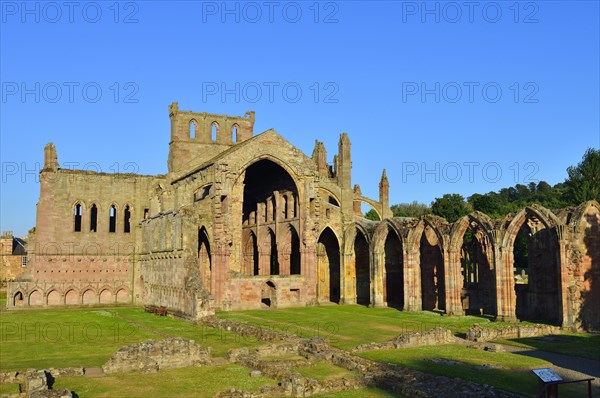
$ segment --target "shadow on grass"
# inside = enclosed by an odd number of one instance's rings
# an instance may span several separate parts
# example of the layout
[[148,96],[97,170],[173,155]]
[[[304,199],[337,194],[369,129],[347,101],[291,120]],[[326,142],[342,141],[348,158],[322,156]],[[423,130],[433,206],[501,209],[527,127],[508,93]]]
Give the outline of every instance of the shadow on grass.
[[519,343],[515,345],[521,346],[524,345],[528,348],[532,348],[536,350],[544,351],[589,359],[597,361],[600,361],[600,335],[570,334],[560,334],[556,335],[550,335],[539,337],[518,338],[506,340],[508,343],[512,342]]

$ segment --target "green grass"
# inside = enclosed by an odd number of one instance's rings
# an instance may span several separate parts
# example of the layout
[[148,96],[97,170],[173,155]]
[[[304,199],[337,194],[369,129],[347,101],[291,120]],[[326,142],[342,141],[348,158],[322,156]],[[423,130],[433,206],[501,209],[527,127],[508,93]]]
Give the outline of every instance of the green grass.
[[[110,308],[11,311],[0,314],[0,371],[19,370],[29,368],[68,367],[72,366],[101,367],[115,351],[123,346],[149,339],[164,339],[165,337],[155,332],[157,330],[169,336],[178,336],[194,340],[200,345],[212,347],[213,356],[222,356],[231,348],[243,346],[255,346],[259,344],[256,340],[242,337],[202,325],[197,325],[184,321],[145,313],[141,308],[131,308],[118,307]],[[151,328],[149,330],[115,316],[115,312]]]
[[7,294],[6,290],[0,290],[0,307],[6,307],[7,295]]
[[20,392],[20,388],[19,384],[0,384],[0,395],[5,394],[17,394]]
[[[377,350],[359,353],[359,356],[386,363],[390,363],[434,374],[459,378],[482,384],[487,384],[505,390],[527,395],[532,395],[536,393],[538,384],[537,378],[530,369],[553,366],[548,362],[535,358],[500,352],[490,352],[457,345],[443,345],[396,350]],[[560,392],[566,396],[576,396],[585,392],[585,385],[569,385],[560,387]],[[495,368],[479,369],[473,367],[488,364],[503,367],[499,369]],[[439,363],[430,361],[437,358],[456,362],[456,364]]]
[[213,357],[221,357],[225,355],[229,349],[244,347],[253,348],[263,343],[253,338],[242,336],[223,330],[215,329],[205,325],[198,325],[185,321],[168,317],[162,317],[147,313],[142,308],[116,308],[111,310],[127,318],[144,325],[161,331],[163,333],[173,337],[181,337],[187,339],[194,340],[199,345],[211,347]]
[[274,385],[276,381],[263,377],[249,377],[249,369],[235,365],[220,365],[218,366],[192,367],[164,370],[157,373],[127,373],[111,374],[101,378],[71,377],[65,377],[57,378],[53,388],[58,389],[66,388],[83,398],[124,397],[132,398],[163,397],[211,397],[222,391],[232,387],[242,391],[257,392],[263,386],[270,384]]
[[218,316],[224,319],[230,319],[280,331],[296,334],[302,337],[309,337],[318,336],[330,339],[332,345],[344,349],[349,349],[361,344],[372,342],[384,342],[402,333],[410,331],[425,331],[438,326],[450,329],[457,334],[464,333],[475,324],[479,324],[485,327],[496,327],[509,325],[506,323],[492,322],[487,319],[473,316],[455,317],[447,317],[431,312],[404,312],[389,308],[368,308],[356,305],[342,305],[340,306],[324,306],[293,308],[281,310],[256,310],[233,312],[218,312]]
[[546,337],[538,337],[511,339],[496,340],[500,343],[529,349],[533,349],[593,359],[600,360],[600,335],[594,334],[563,332],[561,334],[550,336],[551,340]]
[[319,361],[312,366],[300,367],[296,369],[302,376],[318,380],[325,380],[347,378],[351,378],[357,376],[357,374],[344,368],[322,361]]
[[394,393],[388,391],[375,388],[362,388],[364,389],[349,390],[336,393],[330,393],[314,395],[311,397],[316,398],[402,398],[402,396],[398,394]]

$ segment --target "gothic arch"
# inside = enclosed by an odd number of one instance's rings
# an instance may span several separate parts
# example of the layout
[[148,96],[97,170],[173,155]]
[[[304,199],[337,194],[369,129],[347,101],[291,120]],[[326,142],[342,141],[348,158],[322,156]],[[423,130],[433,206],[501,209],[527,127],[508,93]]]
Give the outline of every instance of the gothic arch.
[[593,200],[582,204],[574,210],[569,223],[574,235],[568,256],[569,260],[568,279],[577,287],[576,292],[569,291],[569,297],[571,313],[569,313],[569,324],[588,331],[600,330],[600,283],[600,204]]
[[495,245],[492,220],[486,214],[476,211],[465,216],[453,223],[446,253],[448,257],[446,277],[447,278],[446,289],[449,312],[462,314],[462,313],[478,315],[480,314],[497,315],[497,303]]
[[407,238],[408,251],[406,264],[407,272],[411,276],[406,280],[407,288],[411,288],[420,293],[420,301],[418,296],[405,297],[405,306],[408,302],[408,308],[415,309],[447,311],[446,287],[447,277],[447,270],[445,264],[445,239],[439,228],[448,226],[447,222],[440,217],[427,215],[420,218],[415,226],[409,232]]
[[[516,214],[505,217],[502,227],[502,248],[504,258],[502,262],[503,269],[497,271],[502,273],[501,293],[503,298],[502,304],[507,313],[514,314],[518,319],[541,320],[562,324],[565,312],[563,298],[565,294],[561,281],[566,279],[565,271],[562,266],[564,254],[564,248],[561,242],[560,236],[562,230],[560,221],[552,212],[540,205],[532,205],[519,210]],[[527,268],[525,276],[521,275],[520,284],[516,280],[516,260],[515,256],[516,242],[519,234],[521,234],[520,242],[525,242],[527,249],[527,258],[520,256],[523,267]]]
[[319,236],[317,244],[317,280],[318,300],[322,302],[329,302],[340,303],[341,297],[341,259],[340,246],[338,237],[330,227],[325,227]]

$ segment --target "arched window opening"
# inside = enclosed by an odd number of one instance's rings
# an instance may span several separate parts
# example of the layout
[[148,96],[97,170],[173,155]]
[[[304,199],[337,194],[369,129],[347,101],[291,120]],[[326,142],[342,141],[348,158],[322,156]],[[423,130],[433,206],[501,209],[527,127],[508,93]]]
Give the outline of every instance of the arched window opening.
[[77,203],[75,206],[74,211],[74,231],[77,232],[81,232],[82,214],[82,208],[81,204]]
[[388,234],[386,239],[384,248],[385,252],[385,295],[384,299],[389,307],[393,307],[399,309],[403,309],[404,303],[404,290],[403,265],[402,244],[396,232],[388,227]]
[[275,236],[272,231],[269,231],[270,239],[270,275],[279,275],[280,269],[279,264],[279,260],[277,244]]
[[318,284],[318,296],[320,301],[325,302],[330,302],[339,303],[341,298],[340,263],[340,249],[337,237],[330,228],[326,228],[319,238],[317,246],[317,262]]
[[124,213],[124,233],[130,233],[130,220],[131,214],[129,206],[125,206]]
[[463,234],[462,245],[460,250],[461,268],[461,272],[463,279],[461,294],[461,301],[463,312],[468,315],[496,315],[495,288],[495,276],[491,268],[488,253],[489,249],[488,241],[484,232],[475,223],[471,223]]
[[288,200],[287,195],[285,195],[282,197],[283,201],[283,217],[284,219],[288,219]]
[[23,293],[21,292],[16,292],[13,298],[13,305],[16,306],[22,306],[23,304]]
[[291,242],[290,265],[290,274],[295,275],[301,275],[301,267],[300,246],[300,242],[299,237],[297,233],[294,228],[291,228]]
[[237,143],[238,141],[238,126],[234,124],[232,127],[232,142]]
[[514,284],[516,299],[515,315],[521,320],[544,321],[560,324],[561,320],[560,289],[561,284],[560,267],[560,252],[558,238],[556,232],[545,226],[541,220],[531,214],[523,223],[514,237],[512,254],[514,263]]
[[445,289],[444,268],[441,244],[435,231],[427,224],[422,234],[420,241],[420,260],[421,276],[422,298],[422,310],[445,310]]
[[370,305],[370,281],[369,250],[369,246],[363,233],[359,231],[357,232],[354,244],[355,265],[356,283],[356,303],[362,305]]
[[112,205],[109,210],[109,232],[112,233],[116,232],[116,209],[115,205]]
[[204,226],[198,232],[198,263],[203,282],[204,287],[209,291],[211,287],[211,281],[212,261],[210,245],[207,232]]
[[245,236],[244,247],[244,267],[246,275],[259,275],[259,257],[257,241],[254,232],[246,230],[244,232]]
[[218,127],[217,123],[215,122],[213,122],[211,126],[211,136],[213,141],[217,141]]
[[97,232],[97,216],[98,212],[97,207],[94,203],[90,210],[90,231],[93,232]]
[[191,139],[195,139],[196,137],[196,123],[195,121],[191,121],[189,127],[189,136]]

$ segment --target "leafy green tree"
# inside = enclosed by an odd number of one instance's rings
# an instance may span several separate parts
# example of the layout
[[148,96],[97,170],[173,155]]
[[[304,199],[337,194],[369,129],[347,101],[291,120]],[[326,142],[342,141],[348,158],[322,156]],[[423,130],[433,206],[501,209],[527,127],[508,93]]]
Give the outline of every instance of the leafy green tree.
[[411,203],[403,203],[392,205],[391,208],[394,217],[413,217],[417,218],[423,215],[428,214],[432,212],[430,208],[427,204],[417,202],[416,200]]
[[492,217],[497,216],[501,213],[500,211],[502,203],[500,198],[494,198],[491,194],[493,193],[489,193],[484,195],[478,194],[474,194],[468,198],[468,201],[472,206],[474,210],[480,211]]
[[374,209],[370,209],[365,215],[365,218],[372,221],[380,221],[379,215],[377,213]]
[[454,222],[471,212],[471,208],[469,204],[465,202],[463,196],[456,194],[446,194],[441,198],[436,198],[431,207],[433,214],[443,217],[449,222]]
[[581,162],[576,166],[571,166],[567,168],[568,177],[565,181],[567,198],[572,205],[577,205],[588,200],[600,200],[600,151],[592,148],[588,148],[583,157]]

